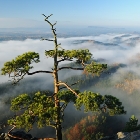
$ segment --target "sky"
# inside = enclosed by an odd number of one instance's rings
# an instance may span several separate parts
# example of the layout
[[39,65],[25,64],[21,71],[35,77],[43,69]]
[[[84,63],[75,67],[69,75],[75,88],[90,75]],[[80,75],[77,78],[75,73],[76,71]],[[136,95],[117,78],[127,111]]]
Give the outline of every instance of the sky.
[[44,21],[44,16],[43,18],[42,14],[48,15],[53,14],[53,16],[49,19],[53,22],[58,21],[57,26],[64,27],[80,27],[95,26],[99,26],[132,27],[140,27],[140,20],[139,15],[140,11],[139,4],[140,6],[140,1],[136,0],[40,0],[26,0],[22,1],[16,0],[0,0],[0,28],[19,28],[23,27],[24,28],[40,28],[40,27],[44,28],[46,25]]

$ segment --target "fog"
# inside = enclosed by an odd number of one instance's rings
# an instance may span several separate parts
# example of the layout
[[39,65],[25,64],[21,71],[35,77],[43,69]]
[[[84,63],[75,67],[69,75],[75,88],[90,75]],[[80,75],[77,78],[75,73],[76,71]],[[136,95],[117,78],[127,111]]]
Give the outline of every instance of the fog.
[[[67,38],[58,38],[58,43],[61,43],[61,47],[65,49],[77,49],[81,48],[84,49],[88,49],[92,52],[93,56],[95,59],[102,58],[106,59],[108,63],[129,63],[131,59],[135,57],[139,52],[140,48],[139,49],[140,43],[140,36],[136,34],[102,34],[98,36],[73,37]],[[13,59],[17,56],[29,51],[34,51],[39,53],[41,62],[37,64],[32,64],[36,67],[31,71],[40,70],[51,70],[52,66],[53,66],[52,62],[53,62],[51,58],[46,58],[45,54],[45,50],[49,50],[54,48],[54,46],[53,42],[47,41],[34,40],[30,39],[26,39],[25,41],[13,41],[15,40],[10,41],[6,41],[0,42],[0,67],[1,69],[4,63]],[[8,81],[2,75],[0,78],[0,82],[3,82]],[[77,44],[73,42],[78,41],[81,40],[85,40],[83,41],[85,42]],[[128,44],[132,44],[131,46]]]
[[[58,43],[61,43],[61,47],[65,49],[89,49],[93,55],[93,59],[101,59],[99,58],[105,59],[107,64],[110,65],[116,63],[126,64],[126,67],[122,67],[118,69],[115,73],[111,73],[110,78],[112,82],[112,88],[101,87],[99,88],[94,88],[94,92],[99,92],[103,95],[106,94],[110,94],[120,99],[125,107],[126,112],[127,110],[127,115],[123,115],[124,118],[127,119],[133,114],[139,119],[140,119],[139,111],[140,113],[139,104],[140,106],[139,99],[139,93],[137,96],[129,95],[123,91],[114,88],[115,84],[120,81],[123,76],[128,72],[132,72],[139,76],[140,76],[139,69],[139,65],[138,65],[140,58],[140,34],[109,34],[101,34],[97,36],[74,37],[66,38],[58,38]],[[0,42],[0,68],[2,68],[4,63],[13,59],[17,56],[29,51],[34,51],[39,53],[41,62],[37,64],[33,64],[34,68],[31,72],[38,70],[51,70],[53,66],[53,59],[45,57],[45,50],[49,50],[54,48],[53,42],[47,41],[40,41],[39,39],[35,40],[27,39],[23,41],[16,41],[12,40]],[[25,79],[23,80],[24,86],[20,85],[14,88],[14,91],[11,90],[2,95],[1,94],[1,99],[9,96],[10,94],[15,95],[20,91],[24,90],[25,92],[31,90],[38,90],[36,89],[44,90],[48,89],[53,90],[53,82],[52,75],[48,74],[37,74],[30,76],[25,76]],[[59,73],[59,78],[63,80],[73,75],[81,74],[81,71],[76,71],[70,70],[69,73]],[[4,83],[9,80],[9,76],[0,76],[0,83]],[[74,112],[74,108],[71,104],[66,111],[68,114],[70,109]],[[1,101],[0,103],[3,110],[8,107],[4,106]],[[70,112],[70,115],[66,115],[68,117],[73,116],[71,115],[76,114]],[[28,81],[29,78],[32,82],[26,84],[26,80]],[[70,62],[62,62],[63,65]],[[77,114],[77,118],[81,114]],[[81,41],[81,43],[75,43]],[[140,91],[138,87],[138,91]]]

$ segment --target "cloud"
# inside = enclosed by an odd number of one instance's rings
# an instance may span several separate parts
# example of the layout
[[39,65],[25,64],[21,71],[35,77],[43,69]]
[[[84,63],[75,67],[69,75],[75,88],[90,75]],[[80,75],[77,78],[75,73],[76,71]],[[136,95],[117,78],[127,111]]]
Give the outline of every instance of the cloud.
[[[128,64],[130,60],[131,59],[140,51],[139,46],[140,46],[140,42],[138,42],[133,46],[123,46],[122,42],[124,43],[126,40],[130,42],[134,41],[130,39],[132,38],[136,38],[137,40],[138,35],[132,34],[127,35],[123,34],[102,34],[98,36],[73,37],[67,38],[58,38],[58,43],[61,43],[62,48],[67,49],[77,49],[81,48],[84,49],[88,49],[92,52],[94,59],[102,58],[107,60],[108,63],[126,63]],[[53,66],[53,62],[51,58],[46,58],[45,54],[45,50],[49,50],[54,48],[54,46],[53,42],[47,41],[41,41],[38,39],[34,40],[30,39],[27,39],[23,41],[15,41],[13,40],[0,42],[0,68],[3,66],[4,62],[10,61],[11,60],[17,56],[29,51],[34,51],[39,53],[41,62],[37,64],[34,64],[34,69],[31,71],[40,70],[50,70]],[[77,41],[80,41],[83,40],[85,41],[82,43],[76,44],[73,42]],[[4,77],[0,75],[0,82],[4,82]],[[117,42],[116,42],[115,38],[119,38],[118,37],[122,40]],[[112,44],[115,42],[115,45]],[[124,40],[122,39],[125,38]],[[94,41],[89,41],[92,40]],[[109,44],[104,44],[107,43]]]

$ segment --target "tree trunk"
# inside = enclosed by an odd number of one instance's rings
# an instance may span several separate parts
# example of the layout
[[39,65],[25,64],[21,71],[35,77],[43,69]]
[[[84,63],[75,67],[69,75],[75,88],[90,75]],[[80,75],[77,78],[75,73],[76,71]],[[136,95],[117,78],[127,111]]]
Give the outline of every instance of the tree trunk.
[[59,90],[59,86],[57,85],[58,81],[58,76],[57,71],[54,71],[54,89],[55,97],[54,95],[55,103],[55,107],[57,107],[57,112],[56,127],[56,140],[62,140],[62,133],[61,120],[60,122],[61,118],[61,115],[60,104],[59,100],[57,96],[57,94]]
[[55,93],[54,97],[55,103],[55,107],[57,108],[57,112],[56,125],[56,140],[62,140],[62,134],[61,121],[60,122],[61,118],[61,113],[60,106],[60,102],[57,96],[57,94],[59,90],[58,82],[58,78],[57,65],[58,65],[57,62],[57,58],[55,58],[54,61],[54,73],[53,71],[54,77],[54,95]]
[[61,124],[57,126],[56,131],[56,140],[62,140],[62,131]]
[[54,29],[53,28],[54,40],[55,48],[54,63],[54,68],[53,72],[54,80],[54,95],[55,93],[54,97],[55,103],[55,107],[57,108],[57,112],[56,125],[56,140],[62,140],[62,133],[61,120],[60,122],[61,118],[61,113],[60,106],[60,102],[57,96],[58,90],[59,92],[58,77],[58,73],[57,69],[58,65],[57,58],[58,57],[57,54],[58,49],[57,40],[56,34]]

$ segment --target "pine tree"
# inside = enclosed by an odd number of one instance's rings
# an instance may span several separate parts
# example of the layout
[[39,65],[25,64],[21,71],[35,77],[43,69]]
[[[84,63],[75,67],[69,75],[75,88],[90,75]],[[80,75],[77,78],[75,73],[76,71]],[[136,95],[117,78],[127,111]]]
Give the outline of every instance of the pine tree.
[[131,118],[130,117],[128,122],[126,122],[126,125],[124,129],[125,132],[132,132],[140,129],[140,125],[138,125],[138,119],[134,116],[136,115],[132,115]]
[[[32,72],[29,71],[33,68],[32,64],[40,62],[39,58],[39,54],[35,52],[27,52],[23,54],[18,56],[11,61],[5,63],[3,68],[1,70],[3,75],[9,75],[12,79],[14,84],[18,83],[21,80],[27,75],[33,75],[38,73],[51,74],[54,80],[54,91],[52,95],[48,95],[42,92],[36,92],[33,97],[26,93],[22,94],[15,98],[11,102],[11,110],[16,111],[20,111],[24,113],[11,119],[7,122],[11,125],[18,128],[24,128],[28,131],[33,127],[33,123],[37,122],[38,127],[51,126],[55,128],[56,132],[56,140],[62,140],[62,126],[64,111],[66,107],[69,102],[74,102],[76,108],[80,110],[81,106],[85,106],[85,112],[91,111],[93,112],[97,112],[101,111],[108,112],[110,115],[121,114],[125,113],[124,108],[119,100],[111,95],[107,95],[103,96],[98,93],[95,93],[91,91],[87,91],[81,92],[72,88],[71,86],[64,82],[59,80],[58,76],[58,72],[65,69],[80,70],[87,74],[94,75],[99,75],[107,68],[107,64],[100,64],[93,61],[89,64],[87,62],[92,59],[92,55],[88,49],[66,50],[61,48],[61,44],[58,44],[57,39],[56,28],[53,27],[57,24],[55,23],[53,24],[48,20],[52,14],[49,16],[45,16],[43,13],[46,22],[50,25],[54,38],[55,39],[49,39],[43,38],[41,39],[54,42],[54,49],[45,51],[46,57],[51,57],[53,60],[53,66],[52,71],[41,70]],[[62,66],[59,64],[64,61],[76,61],[77,64],[81,65],[80,67]],[[65,87],[68,90],[64,90]],[[75,83],[71,84],[74,85]]]

